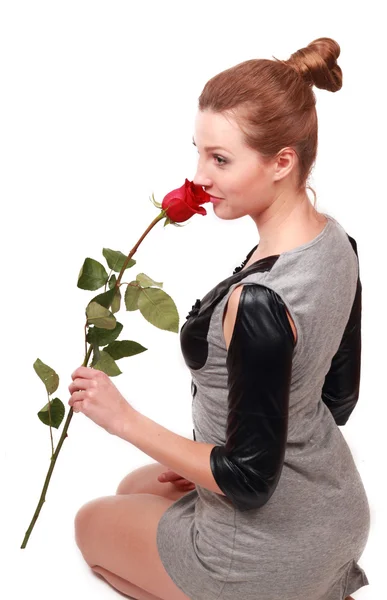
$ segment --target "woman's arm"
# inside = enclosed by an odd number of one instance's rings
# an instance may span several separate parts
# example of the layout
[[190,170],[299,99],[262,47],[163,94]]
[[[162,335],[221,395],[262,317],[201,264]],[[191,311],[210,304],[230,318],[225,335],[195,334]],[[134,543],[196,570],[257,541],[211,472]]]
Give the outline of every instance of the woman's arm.
[[[224,323],[224,329],[230,341],[227,357],[228,379],[228,413],[225,445],[215,445],[210,454],[211,469],[216,482],[233,504],[241,511],[259,508],[268,501],[276,489],[282,470],[287,439],[289,400],[293,353],[295,344],[293,332],[287,316],[285,305],[278,294],[266,286],[254,283],[243,285],[238,303],[231,301],[231,318],[235,323],[232,333],[228,327],[229,310]],[[234,290],[229,299],[230,303]]]
[[[330,368],[325,378],[322,390],[322,399],[329,409],[338,425],[345,425],[356,405],[359,398],[361,362],[361,327],[362,305],[362,287],[360,279],[360,273],[358,273],[357,287],[349,319],[347,323],[338,349],[332,360]],[[356,254],[357,256],[357,245],[354,239],[348,236]]]

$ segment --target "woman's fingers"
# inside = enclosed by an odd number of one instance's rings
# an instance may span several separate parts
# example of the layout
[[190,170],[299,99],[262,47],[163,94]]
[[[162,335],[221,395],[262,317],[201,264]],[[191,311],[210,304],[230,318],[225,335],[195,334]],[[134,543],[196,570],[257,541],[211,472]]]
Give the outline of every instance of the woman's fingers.
[[161,482],[172,482],[176,488],[184,490],[185,489],[195,488],[196,486],[194,483],[182,477],[178,474],[170,470],[163,473],[158,476],[158,480]]
[[174,481],[178,479],[182,479],[182,477],[178,474],[173,471],[169,470],[169,471],[164,472],[158,477],[162,479],[160,480],[167,481]]
[[68,387],[69,392],[72,394],[72,393],[81,389],[86,389],[93,388],[96,386],[96,382],[94,380],[90,379],[83,379],[77,378],[73,380],[73,381]]
[[181,489],[188,490],[190,489],[194,489],[196,486],[193,482],[187,481],[187,483],[186,484],[181,486]]

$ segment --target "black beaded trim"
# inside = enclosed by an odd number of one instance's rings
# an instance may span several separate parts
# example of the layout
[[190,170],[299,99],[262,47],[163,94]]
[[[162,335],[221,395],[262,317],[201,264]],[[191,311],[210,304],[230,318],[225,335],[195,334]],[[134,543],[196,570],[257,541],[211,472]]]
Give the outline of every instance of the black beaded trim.
[[186,317],[186,319],[197,316],[197,315],[199,312],[201,305],[201,300],[199,299],[197,299],[191,310]]
[[248,260],[247,257],[241,264],[241,265],[235,268],[233,272],[233,275],[237,273],[243,269],[243,268],[246,264]]
[[[198,314],[200,310],[201,306],[201,300],[197,299],[191,310],[186,317],[186,321],[187,320],[191,317],[196,317]],[[255,250],[258,246],[258,243],[248,254],[247,256],[241,264],[241,265],[235,268],[232,274],[233,275],[234,275],[241,271],[244,267],[252,255]]]
[[245,259],[241,264],[240,266],[235,268],[233,272],[233,275],[241,271],[247,263],[250,258],[255,250],[256,250],[259,244],[257,244],[248,254]]

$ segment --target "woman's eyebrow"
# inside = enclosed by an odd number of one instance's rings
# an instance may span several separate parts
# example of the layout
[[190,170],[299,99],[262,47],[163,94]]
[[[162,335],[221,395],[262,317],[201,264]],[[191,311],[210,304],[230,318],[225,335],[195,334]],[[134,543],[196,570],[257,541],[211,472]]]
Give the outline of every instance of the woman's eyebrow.
[[[227,150],[227,149],[220,146],[208,146],[204,148],[206,150],[204,151],[209,151],[218,149],[222,149],[231,154],[231,152]],[[196,144],[193,136],[192,138],[192,142],[196,147]]]

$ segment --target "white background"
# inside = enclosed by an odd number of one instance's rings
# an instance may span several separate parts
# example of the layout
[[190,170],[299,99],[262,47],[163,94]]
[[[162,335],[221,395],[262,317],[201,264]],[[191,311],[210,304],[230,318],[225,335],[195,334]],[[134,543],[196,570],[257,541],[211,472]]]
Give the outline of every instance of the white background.
[[[333,37],[341,46],[342,89],[334,94],[315,88],[319,121],[319,149],[311,183],[317,193],[317,210],[333,215],[357,241],[363,289],[362,374],[359,404],[342,432],[352,451],[370,500],[372,523],[368,544],[359,564],[364,568],[371,583],[354,594],[356,600],[383,598],[385,582],[386,500],[385,484],[386,430],[385,342],[387,333],[384,288],[385,261],[385,98],[382,93],[386,55],[380,3],[308,2],[211,2],[37,1],[3,0],[0,11],[0,92],[2,319],[1,517],[2,588],[8,600],[39,596],[40,600],[92,597],[113,599],[118,595],[103,579],[93,576],[74,543],[73,522],[77,509],[92,498],[113,494],[124,475],[154,458],[107,432],[80,413],[74,415],[52,477],[44,505],[25,550],[19,549],[41,493],[50,458],[49,430],[36,416],[47,400],[45,389],[32,367],[38,357],[61,375],[58,395],[68,408],[70,374],[84,361],[84,310],[93,293],[76,288],[78,273],[87,255],[104,263],[103,246],[128,253],[158,212],[148,199],[152,192],[160,203],[166,194],[194,177],[198,154],[191,142],[198,97],[210,76],[250,58],[286,58],[318,37]],[[178,307],[182,325],[194,302],[233,271],[259,239],[255,225],[249,217],[228,222],[216,216],[212,205],[206,203],[207,217],[195,216],[183,228],[156,226],[137,251],[134,272],[143,272],[162,283]],[[134,339],[148,348],[147,352],[118,361],[123,374],[112,380],[135,408],[174,432],[192,439],[190,372],[183,361],[178,335],[154,328],[138,313],[120,312],[124,339]],[[55,446],[62,429],[53,431]]]

